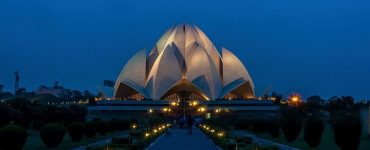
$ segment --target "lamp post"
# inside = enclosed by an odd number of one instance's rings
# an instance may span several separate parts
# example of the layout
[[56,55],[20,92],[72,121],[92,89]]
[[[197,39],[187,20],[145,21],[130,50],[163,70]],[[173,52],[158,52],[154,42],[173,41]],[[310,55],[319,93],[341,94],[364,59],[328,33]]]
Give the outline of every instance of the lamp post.
[[299,94],[293,93],[295,94],[292,94],[289,98],[289,104],[292,106],[297,106],[295,107],[299,106],[300,102],[301,102],[301,98]]

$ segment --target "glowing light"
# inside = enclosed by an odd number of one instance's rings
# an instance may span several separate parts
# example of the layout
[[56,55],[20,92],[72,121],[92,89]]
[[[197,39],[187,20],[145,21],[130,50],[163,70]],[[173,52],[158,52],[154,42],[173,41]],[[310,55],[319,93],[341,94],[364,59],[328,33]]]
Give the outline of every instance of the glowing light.
[[219,132],[217,135],[220,137],[224,136],[224,133],[223,132]]
[[300,101],[300,95],[296,93],[295,93],[291,95],[290,96],[290,100],[295,103]]
[[137,127],[136,123],[135,125],[134,123],[132,126],[133,129],[136,129]]
[[155,129],[152,131],[155,133],[158,131]]
[[145,133],[145,137],[147,137],[151,135],[149,133]]
[[149,109],[148,112],[151,113],[154,111],[151,109]]
[[197,101],[193,101],[192,104],[194,106],[198,105],[198,102]]
[[171,104],[172,106],[176,106],[178,104],[176,102],[172,102]]
[[164,112],[168,111],[168,108],[163,108],[163,111],[166,111]]
[[206,110],[204,107],[200,107],[198,110],[198,111],[203,112]]

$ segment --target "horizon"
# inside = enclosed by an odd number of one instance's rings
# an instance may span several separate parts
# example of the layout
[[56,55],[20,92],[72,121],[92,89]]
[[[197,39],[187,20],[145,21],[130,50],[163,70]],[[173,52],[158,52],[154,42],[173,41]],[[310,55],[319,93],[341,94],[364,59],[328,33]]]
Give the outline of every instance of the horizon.
[[184,5],[184,7],[163,7],[169,3],[164,2],[112,1],[71,1],[57,2],[40,0],[21,2],[6,0],[0,2],[0,28],[0,85],[5,85],[5,91],[13,92],[14,86],[14,72],[19,71],[21,76],[20,87],[24,87],[29,91],[33,91],[40,85],[52,86],[55,80],[60,82],[66,88],[84,90],[97,91],[96,85],[101,85],[104,79],[115,81],[127,61],[140,49],[145,48],[148,53],[165,31],[176,24],[186,22],[198,26],[211,40],[220,53],[221,47],[228,48],[241,60],[248,70],[255,84],[256,90],[263,90],[270,85],[274,86],[271,91],[277,91],[285,96],[295,92],[299,93],[306,98],[313,95],[318,95],[326,99],[332,96],[352,96],[357,100],[370,99],[370,92],[366,89],[370,83],[370,65],[367,60],[370,53],[370,9],[370,2],[362,1],[355,3],[348,2],[343,0],[326,2],[293,2],[286,0],[276,2],[240,1],[233,3],[212,2],[173,2],[172,5]]

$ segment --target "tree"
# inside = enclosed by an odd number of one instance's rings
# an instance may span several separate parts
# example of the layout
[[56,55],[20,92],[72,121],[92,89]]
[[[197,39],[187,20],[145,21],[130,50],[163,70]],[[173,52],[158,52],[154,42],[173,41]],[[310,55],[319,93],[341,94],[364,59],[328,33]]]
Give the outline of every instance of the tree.
[[76,90],[72,90],[72,100],[77,101],[79,101],[83,99],[84,97],[81,93],[80,91]]
[[96,102],[95,97],[89,97],[88,100],[88,104],[91,105],[96,105]]
[[323,120],[317,117],[310,117],[310,118],[306,120],[306,123],[304,129],[304,138],[305,142],[309,145],[309,147],[313,148],[317,148],[320,144],[321,139],[324,128],[324,124]]
[[16,92],[15,90],[15,95],[19,95],[25,93],[26,92],[26,88],[19,88]]
[[1,127],[9,123],[12,119],[13,114],[11,109],[8,105],[1,103],[0,104],[0,127]]
[[307,103],[309,107],[314,108],[321,108],[324,102],[324,101],[320,96],[314,95],[316,96],[311,96],[307,98]]
[[270,133],[272,137],[277,138],[280,136],[280,127],[279,122],[274,120],[274,121],[269,122],[269,133]]
[[7,101],[7,104],[13,109],[13,116],[12,121],[13,119],[14,123],[22,126],[26,128],[28,128],[30,125],[33,119],[33,112],[34,112],[30,101],[27,99],[19,97],[17,97]]
[[350,110],[354,108],[354,98],[350,96],[343,96],[339,97],[333,96],[335,97],[331,97],[328,101],[328,106],[327,106],[329,111],[348,110]]
[[48,124],[41,128],[40,133],[41,138],[43,142],[44,142],[46,146],[50,148],[54,148],[56,147],[61,143],[66,132],[66,131],[63,125],[54,123],[50,123],[52,124]]
[[12,93],[8,92],[0,92],[0,100],[5,100],[10,98],[14,96]]
[[5,126],[0,129],[0,149],[3,150],[22,150],[26,141],[28,134],[26,129],[22,127],[17,125],[10,124]]
[[97,126],[97,130],[99,134],[100,135],[104,135],[108,132],[109,128],[109,123],[106,121],[100,120],[102,121],[96,121]]
[[283,97],[282,95],[274,91],[273,93],[272,91],[271,97],[275,99],[275,103],[274,101],[275,104],[280,104],[281,101]]
[[346,113],[344,114],[336,117],[334,123],[333,122],[334,135],[334,139],[336,144],[343,150],[357,150],[360,142],[361,136],[361,122],[359,114],[355,113]]
[[81,140],[83,137],[85,131],[85,127],[84,126],[82,123],[73,123],[68,126],[68,131],[69,135],[71,138],[73,142],[77,142]]
[[97,128],[97,124],[95,122],[91,121],[87,122],[85,124],[85,135],[88,137],[94,137],[96,134],[98,129]]
[[298,109],[293,107],[290,107],[282,109],[282,112],[280,122],[283,133],[285,137],[288,142],[292,142],[295,141],[299,134],[301,130],[302,126],[302,121],[300,112],[297,110]]
[[87,90],[86,90],[82,93],[85,95],[82,95],[86,98],[85,99],[92,97],[94,97],[94,95],[89,92],[91,91]]

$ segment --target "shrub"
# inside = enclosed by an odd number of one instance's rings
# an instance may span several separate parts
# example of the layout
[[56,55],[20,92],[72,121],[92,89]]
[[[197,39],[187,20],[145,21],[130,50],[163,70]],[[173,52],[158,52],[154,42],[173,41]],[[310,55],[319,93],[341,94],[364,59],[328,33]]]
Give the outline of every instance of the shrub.
[[289,108],[282,111],[282,115],[280,121],[281,126],[283,134],[284,134],[285,138],[288,142],[292,142],[295,141],[298,136],[300,132],[302,127],[302,123],[301,116],[299,112],[299,111],[294,108]]
[[4,126],[9,123],[12,119],[13,114],[11,109],[10,106],[6,105],[7,104],[0,103],[0,127]]
[[309,147],[313,148],[317,148],[320,144],[321,138],[324,128],[324,123],[322,119],[314,117],[310,117],[306,122],[304,129],[304,138],[305,142],[309,145]]
[[114,131],[118,130],[118,128],[120,128],[119,124],[119,120],[115,119],[111,119],[110,121],[109,119],[109,128],[110,126],[109,131],[112,132],[116,132]]
[[334,131],[334,135],[335,143],[343,150],[354,150],[358,149],[361,137],[361,121],[359,116],[351,113],[347,113],[342,116],[338,116],[335,120],[333,125]]
[[262,133],[263,132],[267,131],[268,123],[269,122],[263,119],[253,119],[251,123],[252,123],[252,128],[254,132]]
[[63,125],[54,123],[51,123],[46,125],[41,128],[40,133],[41,138],[45,144],[46,145],[50,148],[54,148],[58,146],[61,143],[66,132],[66,131]]
[[81,140],[83,137],[85,131],[85,127],[84,126],[82,123],[73,123],[68,126],[68,131],[69,135],[71,138],[73,142],[77,142]]
[[130,144],[130,138],[126,137],[113,137],[112,139],[112,143],[115,144]]
[[95,122],[89,121],[90,122],[86,122],[85,125],[85,135],[88,137],[94,137],[96,135],[97,131],[97,124]]
[[97,126],[97,130],[100,135],[104,135],[108,132],[109,128],[109,123],[105,121],[98,121],[96,122]]
[[280,126],[278,121],[271,121],[269,124],[269,132],[272,137],[277,138],[280,136]]
[[131,125],[130,121],[124,120],[119,120],[117,121],[118,125],[117,130],[123,131],[121,130],[126,130],[130,129]]
[[3,150],[20,150],[23,148],[27,138],[28,134],[26,129],[18,125],[6,125],[0,129],[0,149]]

